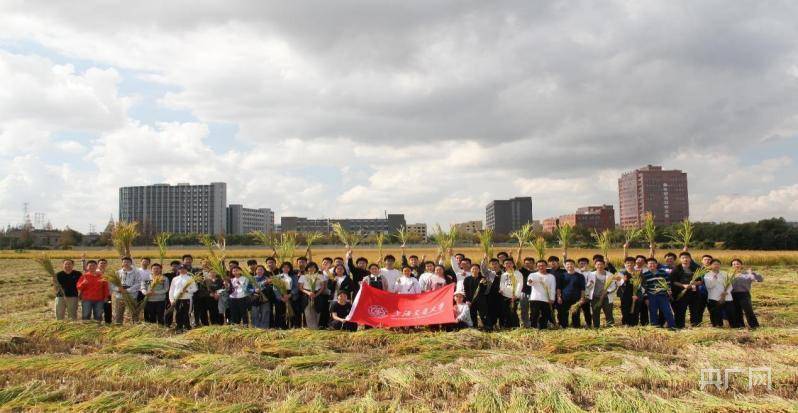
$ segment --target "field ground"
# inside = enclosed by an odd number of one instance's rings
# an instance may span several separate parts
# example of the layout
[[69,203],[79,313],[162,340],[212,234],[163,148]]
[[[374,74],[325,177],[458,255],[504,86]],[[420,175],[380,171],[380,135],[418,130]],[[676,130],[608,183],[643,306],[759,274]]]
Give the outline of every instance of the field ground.
[[[298,330],[266,331],[225,326],[196,329],[182,335],[151,325],[111,327],[90,323],[53,321],[49,278],[29,259],[0,259],[0,410],[91,411],[453,411],[598,411],[653,412],[682,411],[798,411],[798,266],[757,267],[765,276],[765,282],[754,286],[754,304],[764,328],[753,331],[700,327],[674,333],[652,328],[546,331],[518,330],[487,334],[475,331],[406,333],[377,330],[349,333]],[[772,369],[772,390],[759,386],[747,389],[747,374],[735,374],[728,390],[699,389],[701,368],[768,367]]]

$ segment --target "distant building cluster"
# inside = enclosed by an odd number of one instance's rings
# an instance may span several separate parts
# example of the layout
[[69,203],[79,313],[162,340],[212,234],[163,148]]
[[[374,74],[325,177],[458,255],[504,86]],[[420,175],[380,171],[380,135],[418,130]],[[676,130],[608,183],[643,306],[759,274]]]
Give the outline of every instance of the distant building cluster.
[[336,219],[312,219],[301,217],[297,217],[287,216],[281,217],[281,231],[286,232],[297,232],[302,233],[319,232],[325,234],[333,232],[333,225],[337,223],[348,231],[365,234],[386,233],[392,233],[407,226],[404,214],[387,214],[385,218],[363,219],[352,219],[348,218]]
[[542,230],[549,233],[555,232],[557,228],[563,225],[568,225],[572,227],[580,227],[601,232],[605,230],[611,230],[615,228],[615,213],[612,205],[603,205],[599,206],[590,206],[578,208],[575,213],[563,215],[556,217],[548,218],[544,220]]
[[625,229],[642,226],[646,212],[652,212],[656,225],[665,226],[680,222],[689,217],[689,210],[687,174],[679,170],[663,170],[661,166],[647,166],[623,174],[618,181],[619,192],[620,226]]

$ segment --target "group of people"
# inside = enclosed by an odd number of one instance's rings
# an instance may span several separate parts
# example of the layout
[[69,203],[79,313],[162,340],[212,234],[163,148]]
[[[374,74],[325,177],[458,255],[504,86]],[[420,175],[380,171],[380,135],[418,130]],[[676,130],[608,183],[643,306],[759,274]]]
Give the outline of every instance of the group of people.
[[652,256],[626,257],[619,271],[601,255],[576,260],[551,256],[546,261],[525,257],[519,248],[515,257],[506,252],[474,261],[463,254],[443,251],[433,260],[406,255],[403,247],[400,262],[390,254],[373,263],[362,257],[354,259],[350,248],[344,257],[325,257],[318,263],[313,261],[310,249],[295,261],[278,263],[275,257],[268,257],[261,263],[251,258],[243,264],[234,260],[227,261],[225,274],[218,274],[204,259],[199,267],[194,267],[194,258],[189,254],[169,263],[168,270],[146,258],[140,259],[138,268],[130,257],[124,257],[115,277],[107,277],[108,260],[82,260],[83,272],[76,271],[73,260],[67,258],[57,276],[56,318],[77,319],[78,301],[82,307],[82,319],[122,324],[127,310],[132,321],[138,321],[139,310],[143,310],[144,321],[184,330],[201,326],[229,324],[278,329],[295,328],[357,330],[357,325],[347,321],[354,297],[363,284],[398,294],[418,294],[456,283],[453,300],[456,323],[444,328],[479,328],[487,331],[520,327],[546,329],[575,327],[600,328],[602,315],[606,326],[615,325],[614,312],[616,298],[620,301],[621,323],[626,326],[652,325],[677,329],[685,328],[687,312],[692,326],[702,325],[707,308],[712,326],[745,327],[744,319],[752,329],[759,326],[752,304],[750,293],[752,282],[763,282],[763,277],[749,268],[744,271],[742,260],[735,259],[729,272],[721,271],[721,261],[705,254],[697,264],[688,251],[666,254],[662,263]]

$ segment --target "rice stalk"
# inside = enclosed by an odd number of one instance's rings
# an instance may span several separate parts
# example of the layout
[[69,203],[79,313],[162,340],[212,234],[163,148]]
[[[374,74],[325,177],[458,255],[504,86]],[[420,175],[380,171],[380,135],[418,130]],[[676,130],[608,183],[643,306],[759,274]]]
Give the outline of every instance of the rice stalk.
[[50,278],[56,296],[64,296],[64,291],[62,287],[58,281],[56,273],[53,265],[51,260],[47,254],[42,254],[34,259],[41,267],[47,274]]
[[518,230],[510,234],[510,237],[515,239],[518,244],[519,248],[523,248],[523,247],[531,242],[533,236],[534,236],[531,223],[527,223]]
[[335,222],[332,227],[335,234],[346,248],[354,248],[362,241],[363,237],[358,234],[346,230],[340,223]]
[[266,247],[273,251],[273,256],[276,256],[276,247],[275,249],[276,242],[276,238],[273,233],[265,233],[261,231],[252,231],[248,234],[257,240]]
[[539,260],[546,260],[546,240],[542,236],[538,236],[532,243],[532,247],[536,252]]
[[310,232],[312,233],[305,234],[305,241],[307,248],[307,250],[310,250],[313,244],[323,238],[325,236],[320,232]]
[[172,234],[168,232],[161,232],[155,236],[154,240],[154,244],[158,249],[159,256],[160,260],[160,265],[163,266],[165,257],[167,252],[167,245],[168,241]]
[[643,229],[641,228],[630,228],[625,231],[624,236],[625,241],[625,245],[630,245],[640,238],[640,237],[643,233]]
[[493,230],[489,229],[487,229],[478,232],[478,236],[479,242],[485,256],[489,259],[493,257]]
[[409,241],[409,237],[410,235],[408,231],[404,225],[397,230],[396,236],[397,240],[403,248],[407,243]]
[[130,222],[118,221],[114,226],[111,233],[113,244],[120,256],[121,257],[131,257],[131,249],[133,241],[136,238],[140,235],[137,228],[138,222]]
[[600,233],[594,230],[592,236],[596,242],[599,249],[600,249],[605,260],[609,261],[609,253],[611,246],[611,233],[608,229]]
[[674,242],[681,243],[684,250],[688,249],[694,233],[694,229],[692,224],[688,219],[684,219],[676,228],[673,234],[670,235],[670,237]]
[[[691,284],[702,279],[708,272],[707,268],[702,266],[697,269],[693,274],[690,281]],[[676,302],[677,301],[683,298],[688,291],[685,287],[679,294],[676,298]]]
[[727,291],[729,291],[732,286],[735,279],[741,272],[736,269],[732,268],[730,272],[728,272],[724,278],[723,284],[724,290],[721,294],[719,298],[719,302],[722,303],[727,299]]
[[[121,279],[117,271],[107,271],[103,274],[103,278],[110,284],[116,287],[120,296],[121,296],[126,308],[131,315],[138,315],[139,311],[138,304],[135,298],[131,297],[130,293],[127,292],[127,290],[123,291],[123,284]],[[133,319],[131,317],[131,322]]]
[[433,237],[440,250],[441,254],[445,254],[451,249],[452,249],[458,237],[458,233],[455,226],[451,226],[448,232],[444,231],[441,227],[440,224],[436,224],[435,231]]
[[290,262],[294,257],[297,244],[296,239],[296,234],[288,232],[290,233],[282,233],[276,245],[277,255],[277,260],[281,263],[286,262]]
[[566,223],[567,224],[560,225],[557,229],[558,237],[561,248],[562,247],[563,251],[567,251],[570,245],[571,241],[571,237],[573,232],[573,228],[570,224]]
[[643,228],[643,232],[648,243],[651,246],[655,245],[656,239],[657,230],[654,219],[654,215],[651,211],[647,211],[645,215]]
[[375,236],[375,240],[378,252],[378,255],[381,259],[383,256],[383,245],[385,241],[386,235],[382,232],[378,232]]

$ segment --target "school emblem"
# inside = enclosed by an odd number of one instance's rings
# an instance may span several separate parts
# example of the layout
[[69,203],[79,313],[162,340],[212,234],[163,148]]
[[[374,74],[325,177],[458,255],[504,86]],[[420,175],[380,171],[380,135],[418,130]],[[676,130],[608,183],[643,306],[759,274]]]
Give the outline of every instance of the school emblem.
[[386,308],[380,305],[372,305],[368,307],[368,313],[370,317],[377,318],[383,318],[387,316],[388,312]]

